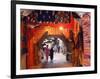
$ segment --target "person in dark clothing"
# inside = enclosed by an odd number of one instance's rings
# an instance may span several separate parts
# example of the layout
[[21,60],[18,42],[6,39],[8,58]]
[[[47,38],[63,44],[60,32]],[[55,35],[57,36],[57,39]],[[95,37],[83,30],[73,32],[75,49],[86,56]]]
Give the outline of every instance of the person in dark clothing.
[[54,53],[53,47],[51,47],[50,51],[50,55],[51,63],[53,61]]
[[60,46],[58,46],[58,53],[60,53]]

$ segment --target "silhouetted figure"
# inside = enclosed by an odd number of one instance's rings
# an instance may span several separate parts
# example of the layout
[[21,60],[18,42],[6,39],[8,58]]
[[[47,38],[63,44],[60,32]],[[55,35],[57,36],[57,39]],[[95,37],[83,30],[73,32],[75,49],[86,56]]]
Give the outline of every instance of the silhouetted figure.
[[58,53],[60,53],[60,46],[58,46]]
[[53,47],[51,47],[50,52],[49,56],[50,54],[51,63],[53,60],[54,56],[54,52]]
[[49,51],[48,44],[45,49],[46,61],[47,63],[48,61]]

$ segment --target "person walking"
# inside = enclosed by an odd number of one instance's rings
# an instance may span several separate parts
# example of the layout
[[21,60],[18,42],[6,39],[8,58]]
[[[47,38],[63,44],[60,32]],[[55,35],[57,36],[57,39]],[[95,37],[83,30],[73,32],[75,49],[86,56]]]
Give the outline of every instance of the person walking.
[[52,48],[51,46],[50,52],[49,56],[50,55],[51,62],[53,62],[54,54],[53,46]]
[[49,51],[48,44],[45,49],[46,61],[47,63],[48,61]]

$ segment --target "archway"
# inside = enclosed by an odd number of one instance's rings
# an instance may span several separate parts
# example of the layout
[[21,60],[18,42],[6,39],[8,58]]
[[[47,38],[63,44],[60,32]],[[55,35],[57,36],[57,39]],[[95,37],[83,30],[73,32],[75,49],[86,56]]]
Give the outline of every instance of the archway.
[[[71,55],[69,58],[68,55],[70,53],[71,54],[70,50],[69,52],[70,49],[69,50],[70,42],[68,39],[67,40],[63,34],[59,35],[50,35],[46,34],[46,36],[41,38],[39,42],[38,41],[38,46],[40,50],[42,47],[43,53],[42,51],[43,55],[42,53],[43,58],[41,59],[42,67],[43,68],[52,68],[61,67],[72,66],[71,59]],[[50,50],[53,45],[53,50],[54,50],[53,54],[54,52],[53,61],[50,60],[50,55],[47,63],[46,60],[46,56],[45,49],[43,49],[47,46],[45,45],[48,45],[49,52],[50,54]],[[61,49],[58,48],[59,46],[60,48]]]

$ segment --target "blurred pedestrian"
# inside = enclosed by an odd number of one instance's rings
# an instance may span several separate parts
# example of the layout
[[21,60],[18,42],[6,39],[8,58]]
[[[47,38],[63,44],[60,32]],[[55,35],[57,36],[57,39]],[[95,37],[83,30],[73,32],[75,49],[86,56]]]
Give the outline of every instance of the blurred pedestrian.
[[51,62],[53,62],[54,54],[53,46],[52,48],[51,46],[50,52],[49,56],[50,55]]
[[48,58],[50,50],[49,52],[48,44],[45,48],[45,50],[46,62],[48,62]]

